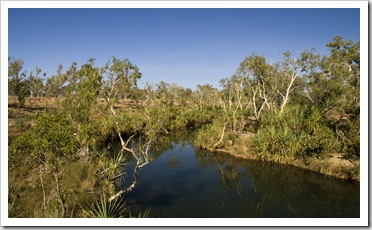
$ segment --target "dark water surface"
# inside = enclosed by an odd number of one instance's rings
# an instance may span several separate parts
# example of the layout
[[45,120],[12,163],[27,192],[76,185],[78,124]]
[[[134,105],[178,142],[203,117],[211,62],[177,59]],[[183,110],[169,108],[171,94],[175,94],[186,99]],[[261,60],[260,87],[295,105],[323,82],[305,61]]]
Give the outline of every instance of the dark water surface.
[[[215,218],[261,217],[268,218],[287,217],[291,218],[304,217],[318,218],[327,217],[355,218],[360,216],[359,183],[352,183],[347,181],[325,177],[316,173],[290,166],[235,158],[227,154],[219,153],[211,153],[205,150],[198,149],[186,142],[182,143],[177,141],[172,143],[169,149],[157,155],[153,161],[140,170],[139,185],[130,193],[125,196],[128,205],[135,211],[143,211],[150,207],[151,209],[149,217],[182,218]],[[133,166],[128,165],[129,175]]]

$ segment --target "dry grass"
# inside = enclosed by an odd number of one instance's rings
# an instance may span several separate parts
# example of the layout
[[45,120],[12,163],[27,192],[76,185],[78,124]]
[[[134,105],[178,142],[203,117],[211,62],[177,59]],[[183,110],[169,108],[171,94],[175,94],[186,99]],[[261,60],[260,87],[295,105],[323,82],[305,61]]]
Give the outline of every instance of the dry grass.
[[[16,96],[8,96],[8,134],[11,138],[17,136],[22,132],[24,128],[28,127],[33,124],[34,121],[37,114],[42,112],[46,109],[58,109],[58,105],[55,98],[27,98],[24,107],[20,107]],[[125,111],[131,113],[135,113],[135,108],[133,110],[134,102],[130,100],[119,100],[114,107],[118,110]],[[97,107],[96,109],[92,110],[91,119],[97,119],[101,118],[102,114]],[[105,102],[105,100],[101,98],[97,99],[98,104],[103,105]],[[58,100],[62,101],[64,98],[59,98]]]

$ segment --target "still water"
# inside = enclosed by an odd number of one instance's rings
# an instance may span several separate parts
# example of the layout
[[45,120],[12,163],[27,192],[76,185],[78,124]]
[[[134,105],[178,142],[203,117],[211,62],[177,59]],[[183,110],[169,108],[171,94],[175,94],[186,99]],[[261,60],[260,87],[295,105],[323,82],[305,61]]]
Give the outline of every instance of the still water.
[[[135,189],[124,197],[127,203],[136,213],[151,208],[149,217],[178,218],[247,218],[251,217],[276,218],[282,217],[297,218],[305,217],[318,218],[327,217],[354,218],[360,216],[359,183],[352,183],[347,181],[325,177],[316,173],[290,166],[235,158],[227,154],[210,152],[196,148],[189,141],[174,141],[169,145],[168,149],[156,154],[153,161],[140,170],[139,183]],[[128,174],[130,175],[133,166],[133,162],[128,165]]]

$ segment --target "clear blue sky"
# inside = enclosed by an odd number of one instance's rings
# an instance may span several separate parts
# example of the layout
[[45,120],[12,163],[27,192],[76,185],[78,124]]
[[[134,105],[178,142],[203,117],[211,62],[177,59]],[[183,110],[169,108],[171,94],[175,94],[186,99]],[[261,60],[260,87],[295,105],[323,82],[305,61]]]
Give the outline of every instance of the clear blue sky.
[[327,54],[326,44],[330,42],[334,36],[341,35],[346,40],[360,41],[359,9],[9,9],[9,32],[8,36],[9,48],[9,56],[25,60],[25,69],[29,72],[38,66],[49,76],[55,74],[59,63],[67,69],[73,61],[83,65],[91,57],[96,58],[96,66],[101,66],[113,56],[123,59],[128,58],[139,67],[143,75],[139,83],[140,88],[146,81],[154,83],[164,81],[195,89],[197,84],[209,83],[218,88],[219,79],[233,75],[242,60],[254,52],[264,56],[270,61],[280,61],[282,51],[290,51],[295,54],[314,47],[319,54]]

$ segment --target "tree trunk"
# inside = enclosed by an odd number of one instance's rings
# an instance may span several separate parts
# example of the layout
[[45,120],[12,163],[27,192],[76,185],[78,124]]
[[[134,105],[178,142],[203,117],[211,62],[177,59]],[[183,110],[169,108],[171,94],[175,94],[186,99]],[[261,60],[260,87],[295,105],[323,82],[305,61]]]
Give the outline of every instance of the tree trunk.
[[46,196],[45,192],[43,179],[42,174],[41,165],[39,168],[40,178],[42,190],[43,196],[43,208],[45,211],[46,207]]
[[61,204],[61,217],[64,218],[65,216],[65,207],[63,199],[61,193],[59,184],[58,167],[57,165],[54,175],[56,183],[57,194]]
[[225,122],[224,125],[221,136],[220,140],[214,145],[215,150],[221,142],[222,143],[224,137],[225,131],[227,124],[227,122]]

